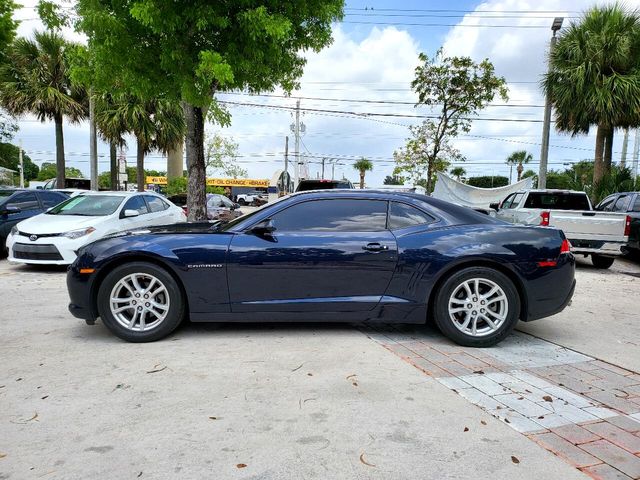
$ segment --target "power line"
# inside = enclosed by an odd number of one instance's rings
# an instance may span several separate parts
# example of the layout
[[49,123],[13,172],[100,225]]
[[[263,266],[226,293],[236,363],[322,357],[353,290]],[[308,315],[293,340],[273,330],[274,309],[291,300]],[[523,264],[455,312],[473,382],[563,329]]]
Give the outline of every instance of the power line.
[[465,23],[451,24],[429,23],[411,23],[389,22],[352,21],[344,21],[340,23],[349,24],[374,25],[399,26],[433,27],[460,27],[483,28],[510,28],[533,29],[549,29],[548,25],[504,25],[482,24],[469,24]]
[[446,13],[450,12],[457,13],[519,13],[523,14],[530,13],[546,13],[558,15],[562,13],[580,13],[580,11],[564,10],[489,10],[491,9],[484,10],[476,9],[472,10],[466,9],[410,9],[388,8],[382,8],[366,7],[362,8],[350,7],[346,7],[344,11],[386,12],[425,12]]

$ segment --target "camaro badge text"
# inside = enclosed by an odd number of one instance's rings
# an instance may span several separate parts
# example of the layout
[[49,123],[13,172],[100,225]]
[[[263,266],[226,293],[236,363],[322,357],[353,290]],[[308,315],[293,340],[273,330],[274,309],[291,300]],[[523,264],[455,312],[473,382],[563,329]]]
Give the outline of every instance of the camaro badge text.
[[191,264],[189,265],[186,266],[190,269],[193,268],[222,268],[223,266],[223,264]]

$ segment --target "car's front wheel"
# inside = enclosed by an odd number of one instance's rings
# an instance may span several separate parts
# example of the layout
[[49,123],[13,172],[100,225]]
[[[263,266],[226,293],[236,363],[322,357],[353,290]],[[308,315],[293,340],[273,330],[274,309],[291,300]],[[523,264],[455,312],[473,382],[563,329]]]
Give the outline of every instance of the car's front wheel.
[[516,288],[511,280],[499,271],[485,267],[469,267],[456,272],[447,278],[437,291],[433,307],[435,322],[443,334],[460,345],[475,347],[487,347],[495,345],[506,337],[516,325],[520,312],[520,299]]
[[175,279],[164,269],[154,264],[143,262],[133,262],[115,268],[105,277],[98,290],[97,304],[100,317],[109,330],[120,338],[132,342],[149,342],[161,339],[169,334],[181,323],[185,313],[185,305],[182,293]]

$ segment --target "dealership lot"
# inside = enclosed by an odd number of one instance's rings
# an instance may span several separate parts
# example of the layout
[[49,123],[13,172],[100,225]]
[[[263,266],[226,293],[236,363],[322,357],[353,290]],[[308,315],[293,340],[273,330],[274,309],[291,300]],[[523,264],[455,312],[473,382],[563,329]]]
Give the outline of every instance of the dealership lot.
[[597,271],[581,260],[577,273],[578,287],[572,305],[558,316],[519,326],[518,331],[496,348],[477,350],[454,346],[430,327],[409,328],[315,325],[186,325],[164,341],[148,344],[129,344],[116,339],[99,323],[91,328],[68,314],[64,270],[11,266],[4,259],[0,263],[0,328],[3,365],[0,371],[0,478],[88,478],[102,476],[114,478],[485,478],[585,478],[584,473],[605,478],[636,478],[640,476],[640,388],[636,292],[640,281],[640,263],[620,260],[609,271]]

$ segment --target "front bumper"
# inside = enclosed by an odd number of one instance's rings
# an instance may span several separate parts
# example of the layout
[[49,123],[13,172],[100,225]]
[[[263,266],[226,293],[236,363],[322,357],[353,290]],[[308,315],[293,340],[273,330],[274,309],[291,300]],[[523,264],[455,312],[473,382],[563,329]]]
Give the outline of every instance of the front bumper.
[[7,239],[8,258],[9,262],[40,265],[69,265],[73,263],[77,257],[77,250],[83,246],[95,240],[93,233],[73,240],[63,236],[43,236],[33,241],[24,235],[16,234],[10,234]]
[[66,280],[70,301],[68,308],[70,313],[75,317],[85,320],[87,324],[94,324],[98,315],[92,300],[92,294],[93,282],[97,272],[92,274],[81,274],[78,266],[74,264],[69,267]]

